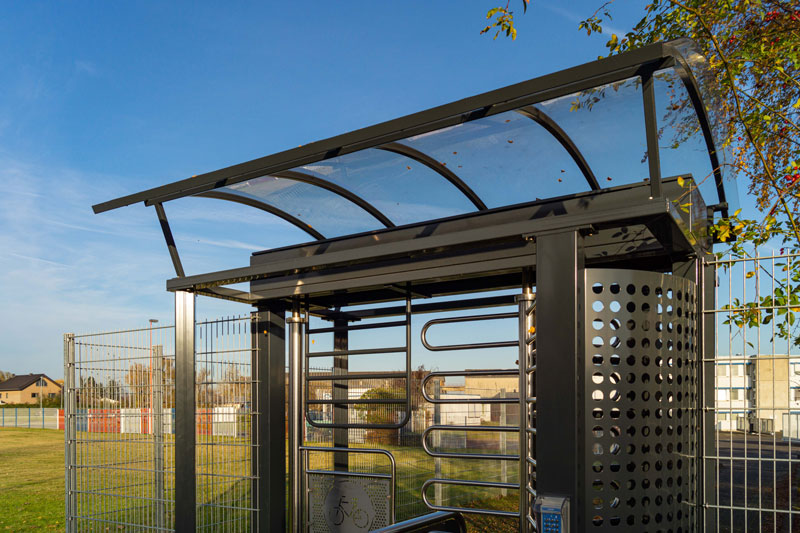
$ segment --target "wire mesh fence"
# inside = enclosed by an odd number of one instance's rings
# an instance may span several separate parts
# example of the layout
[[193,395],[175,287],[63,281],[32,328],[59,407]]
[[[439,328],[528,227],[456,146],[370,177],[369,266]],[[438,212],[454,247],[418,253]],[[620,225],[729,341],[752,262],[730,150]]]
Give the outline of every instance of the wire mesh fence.
[[66,430],[65,434],[67,531],[96,530],[119,526],[143,530],[168,530],[174,522],[174,332],[170,327],[153,328],[86,335],[65,335],[65,391]]
[[[794,321],[800,306],[799,255],[789,254],[716,259],[705,264],[714,273],[715,297],[703,310],[714,322],[712,365],[713,395],[706,399],[705,409],[713,414],[713,445],[706,450],[706,475],[713,494],[706,494],[707,523],[719,532],[800,531],[800,322]],[[65,336],[65,426],[68,531],[120,528],[169,531],[174,528],[175,373],[174,328],[170,326],[98,334]],[[196,327],[197,528],[216,531],[248,531],[256,527],[260,515],[253,498],[258,446],[253,439],[253,399],[259,385],[250,316],[199,322]],[[412,372],[411,415],[400,429],[346,429],[348,445],[354,448],[380,448],[391,452],[396,461],[395,519],[402,520],[429,512],[419,493],[423,482],[433,477],[518,483],[516,461],[441,460],[426,454],[421,442],[424,430],[434,424],[461,426],[517,426],[520,415],[515,405],[431,404],[421,394],[422,381],[431,371],[420,368]],[[449,429],[427,442],[431,448],[441,451],[518,454],[518,439]],[[427,394],[467,398],[518,397],[516,378],[507,382],[429,381]],[[429,488],[429,499],[446,505],[469,506],[478,501],[514,501],[517,495],[455,487]],[[355,366],[362,378],[349,381],[348,399],[373,398],[378,391],[390,391],[405,386],[389,378],[370,378],[369,371],[384,372],[390,367]],[[368,405],[347,410],[350,422],[391,421],[403,415],[394,405]],[[347,467],[352,472],[386,474],[388,464],[378,456],[352,454]],[[334,430],[305,423],[306,446],[334,446]],[[335,454],[308,453],[309,470],[335,470]],[[333,406],[323,402],[310,406],[309,419],[323,422],[333,420]],[[310,386],[309,399],[331,399],[333,392],[330,383]],[[308,373],[318,375],[335,372],[335,362],[321,359]],[[26,414],[18,411],[15,424],[27,425]],[[43,423],[31,409],[31,427]],[[11,409],[4,409],[4,425],[9,425]]]
[[0,427],[10,427],[34,429],[64,429],[64,413],[63,409],[53,408],[34,408],[0,407]]
[[751,257],[741,258],[727,257],[708,262],[707,266],[713,269],[715,281],[715,303],[704,311],[714,317],[714,374],[706,379],[714,379],[714,397],[708,399],[705,408],[714,412],[714,445],[706,457],[715,467],[706,471],[717,491],[708,498],[709,524],[716,523],[718,531],[731,532],[765,531],[778,532],[800,531],[800,387],[800,334],[795,316],[800,309],[799,271],[800,257],[794,254],[760,256],[756,251]]

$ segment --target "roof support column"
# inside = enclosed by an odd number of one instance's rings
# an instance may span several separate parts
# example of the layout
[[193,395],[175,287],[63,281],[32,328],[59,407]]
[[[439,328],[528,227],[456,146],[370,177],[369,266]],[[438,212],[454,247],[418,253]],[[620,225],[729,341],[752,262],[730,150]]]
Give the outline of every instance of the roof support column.
[[175,406],[175,533],[188,533],[196,531],[196,470],[195,375],[195,294],[188,291],[175,291],[175,347],[176,353]]
[[252,449],[253,485],[252,490],[253,506],[256,510],[250,531],[263,533],[286,530],[285,517],[286,501],[285,478],[286,473],[285,456],[285,414],[284,410],[285,394],[285,348],[286,330],[285,307],[275,301],[261,307],[252,314],[251,328],[252,336],[252,358],[251,362],[252,382],[251,404],[252,424]]
[[569,498],[571,531],[584,531],[587,526],[583,518],[584,438],[582,434],[584,390],[583,373],[585,356],[584,335],[584,262],[583,237],[578,228],[570,230],[536,235],[537,257],[536,286],[536,441],[536,484],[537,496],[556,496]]

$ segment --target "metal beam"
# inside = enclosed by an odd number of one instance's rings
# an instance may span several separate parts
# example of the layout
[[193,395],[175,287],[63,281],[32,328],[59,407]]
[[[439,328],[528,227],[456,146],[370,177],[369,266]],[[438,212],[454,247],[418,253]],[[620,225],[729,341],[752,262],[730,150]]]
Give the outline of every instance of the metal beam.
[[376,148],[398,154],[407,157],[420,163],[430,168],[442,176],[455,186],[458,190],[468,198],[479,211],[487,210],[487,207],[477,194],[458,176],[443,164],[426,154],[407,145],[396,142],[392,142],[376,147]]
[[[382,258],[388,258],[473,243],[496,241],[506,238],[517,238],[526,234],[568,227],[636,220],[643,217],[662,215],[674,216],[673,208],[667,199],[655,199],[638,204],[622,205],[608,210],[588,211],[574,215],[546,216],[546,209],[539,211],[542,217],[511,222],[494,226],[467,226],[471,229],[439,234],[434,230],[420,233],[427,236],[412,237],[417,231],[412,230],[410,239],[383,243],[376,238],[368,249],[358,248],[301,257],[295,257],[252,265],[247,267],[170,280],[166,283],[169,291],[190,288],[203,288],[260,279],[282,272],[296,272],[302,269],[339,264],[343,265]],[[437,224],[438,229],[445,225]],[[384,283],[398,282],[389,280]]]
[[325,240],[324,236],[310,225],[295,217],[287,212],[268,204],[252,198],[232,193],[217,190],[213,190],[194,195],[198,197],[217,199],[234,202],[256,208],[279,217],[302,230],[317,240]]
[[642,87],[645,131],[646,135],[647,153],[651,191],[651,197],[656,198],[662,196],[660,154],[658,139],[658,125],[655,98],[653,71],[642,73]]
[[[725,191],[722,170],[709,118],[704,104],[699,86],[687,62],[680,54],[676,54],[674,70],[681,77],[691,101],[703,134],[713,173],[718,194],[719,204],[728,204],[728,199]],[[728,209],[726,205],[722,210],[722,217],[728,217]]]
[[154,205],[165,240],[177,277],[184,277],[185,274],[169,224],[165,211],[161,203],[155,203]]
[[175,346],[176,362],[175,395],[175,485],[179,489],[175,491],[175,533],[188,533],[196,531],[196,469],[195,370],[195,294],[185,291],[176,291],[175,296]]
[[596,177],[577,146],[563,129],[548,115],[540,109],[533,106],[527,106],[514,111],[533,120],[551,134],[567,151],[577,165],[593,191],[601,188]]

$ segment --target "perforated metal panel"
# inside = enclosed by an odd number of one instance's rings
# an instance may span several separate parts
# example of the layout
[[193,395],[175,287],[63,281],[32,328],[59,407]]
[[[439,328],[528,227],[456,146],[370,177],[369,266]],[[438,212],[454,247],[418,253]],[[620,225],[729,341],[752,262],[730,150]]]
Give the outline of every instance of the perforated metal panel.
[[696,408],[697,400],[696,292],[694,283],[682,278],[650,272],[597,269],[586,269],[586,282],[585,447],[585,513],[587,531],[683,532],[694,531],[695,523],[697,428]]
[[391,489],[391,479],[366,475],[357,475],[312,473],[308,474],[309,503],[308,508],[308,531],[315,533],[360,533],[391,525],[390,499]]

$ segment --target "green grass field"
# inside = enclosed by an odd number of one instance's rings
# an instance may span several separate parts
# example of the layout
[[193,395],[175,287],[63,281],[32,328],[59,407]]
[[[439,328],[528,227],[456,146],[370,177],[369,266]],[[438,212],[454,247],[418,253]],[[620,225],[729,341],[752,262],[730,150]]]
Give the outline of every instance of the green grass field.
[[[63,432],[55,430],[0,428],[0,531],[37,531],[64,528],[64,452]],[[152,474],[138,471],[138,463],[149,471],[152,446],[145,443],[121,444],[87,442],[79,452],[79,464],[124,464],[129,472],[97,471],[84,481],[97,486],[115,487],[111,494],[134,490],[147,493],[152,483]],[[419,497],[419,488],[425,479],[433,476],[433,460],[417,447],[388,446],[398,463],[397,491],[397,518],[401,520],[427,512]],[[203,483],[212,479],[202,476],[198,480],[204,500],[209,503],[247,507],[250,497],[249,483],[240,481]],[[497,492],[477,491],[470,493],[460,488],[450,488],[445,494],[448,504],[511,510],[516,508],[517,491],[510,491],[506,498],[496,498]],[[103,510],[108,521],[138,522],[142,515],[155,515],[140,508],[131,515],[129,500],[112,497],[93,496],[78,505]],[[443,468],[443,476],[472,479],[497,479],[497,468],[480,461],[454,461]],[[498,533],[517,530],[514,521],[496,518],[467,516],[471,530]],[[231,474],[246,475],[249,465],[236,452],[242,448],[229,447],[218,441],[222,455],[232,464],[226,468]],[[201,522],[218,522],[220,510],[216,506],[203,508]],[[330,454],[317,454],[310,467],[329,469]],[[249,521],[248,512],[229,510],[226,519]],[[165,482],[168,499],[174,497],[173,479],[167,475]],[[170,469],[173,459],[168,447],[165,456],[165,466]],[[210,457],[201,457],[200,464],[219,463]],[[375,471],[372,467],[364,470],[354,463],[353,470]],[[510,472],[510,481],[515,482],[515,472]],[[93,434],[94,438],[104,438],[102,434]],[[137,520],[130,520],[130,516],[137,516]]]
[[64,432],[55,430],[3,428],[0,431],[0,531],[23,531],[64,530]]

